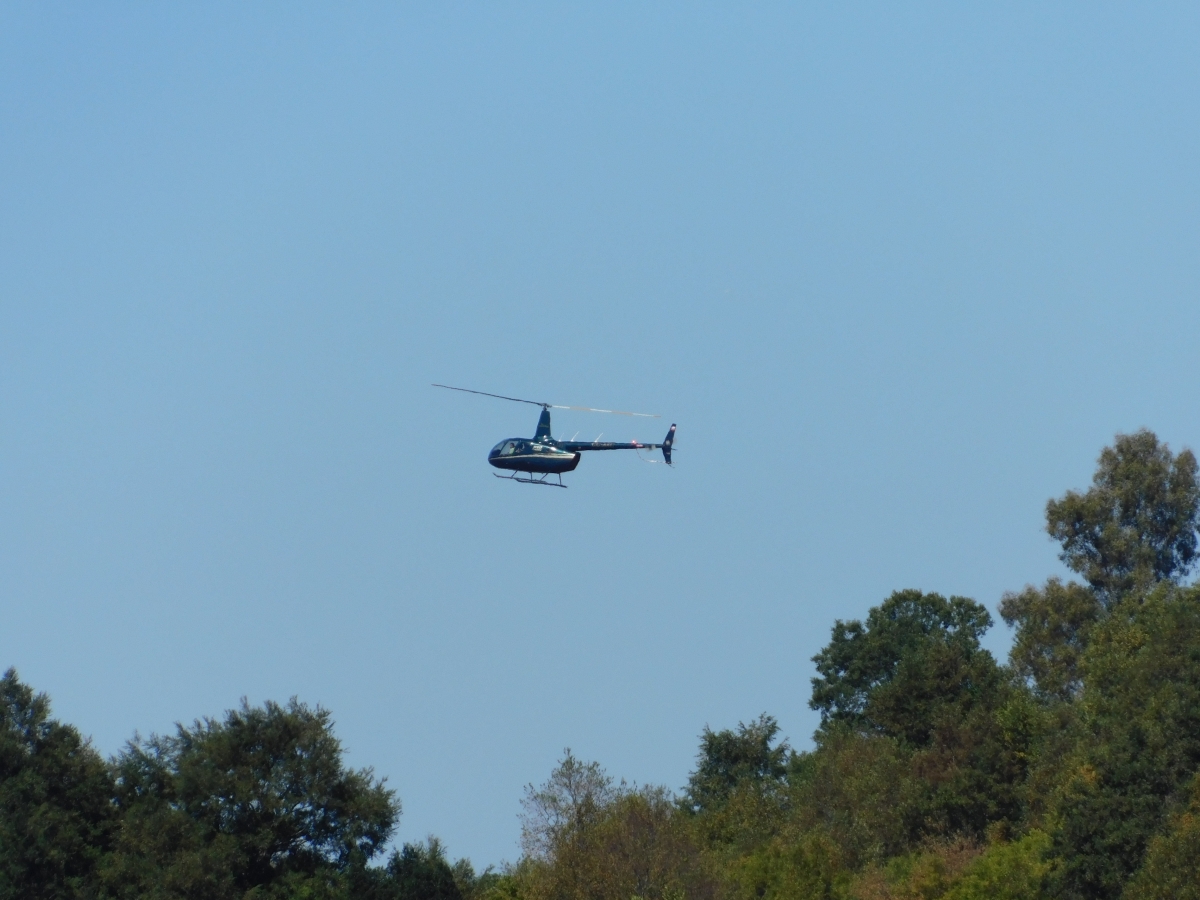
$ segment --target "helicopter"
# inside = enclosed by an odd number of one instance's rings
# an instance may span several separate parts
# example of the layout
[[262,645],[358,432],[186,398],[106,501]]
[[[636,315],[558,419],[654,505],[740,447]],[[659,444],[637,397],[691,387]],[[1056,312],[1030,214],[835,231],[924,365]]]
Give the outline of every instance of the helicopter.
[[[495,477],[527,484],[567,487],[562,481],[562,473],[572,471],[579,465],[582,451],[617,450],[661,450],[664,462],[671,467],[676,424],[672,424],[662,443],[616,442],[557,440],[551,436],[550,409],[563,409],[624,415],[659,419],[658,415],[574,406],[564,406],[495,394],[435,383],[431,386],[538,406],[542,408],[534,438],[508,438],[497,443],[488,454],[488,463],[496,468],[511,471],[511,476],[494,473]],[[548,481],[550,475],[557,476],[557,482]]]

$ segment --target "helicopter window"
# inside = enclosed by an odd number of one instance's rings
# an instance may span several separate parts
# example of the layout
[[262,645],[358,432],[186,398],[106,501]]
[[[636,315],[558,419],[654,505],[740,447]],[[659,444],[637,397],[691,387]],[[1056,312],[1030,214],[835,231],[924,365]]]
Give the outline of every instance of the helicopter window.
[[501,455],[513,455],[516,451],[516,446],[515,442],[509,441],[504,446],[501,452]]

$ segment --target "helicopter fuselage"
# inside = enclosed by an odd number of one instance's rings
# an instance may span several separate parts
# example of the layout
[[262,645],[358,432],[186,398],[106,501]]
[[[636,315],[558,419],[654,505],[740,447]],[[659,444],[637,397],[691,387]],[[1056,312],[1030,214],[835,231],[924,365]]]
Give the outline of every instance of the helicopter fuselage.
[[561,447],[555,442],[522,438],[512,438],[500,442],[489,452],[488,461],[493,467],[522,472],[556,474],[573,471],[579,464],[581,453],[576,450],[568,450]]

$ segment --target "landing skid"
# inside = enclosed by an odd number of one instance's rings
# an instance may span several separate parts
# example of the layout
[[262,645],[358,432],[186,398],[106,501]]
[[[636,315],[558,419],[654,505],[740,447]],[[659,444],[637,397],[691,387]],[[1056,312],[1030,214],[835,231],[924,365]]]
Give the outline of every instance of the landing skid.
[[547,481],[548,473],[542,475],[538,478],[534,478],[531,473],[528,478],[520,478],[516,472],[510,476],[505,476],[493,473],[494,477],[500,478],[506,480],[513,480],[520,483],[549,486],[557,486],[565,489],[569,487],[561,482],[561,474],[557,475],[558,479],[557,483]]

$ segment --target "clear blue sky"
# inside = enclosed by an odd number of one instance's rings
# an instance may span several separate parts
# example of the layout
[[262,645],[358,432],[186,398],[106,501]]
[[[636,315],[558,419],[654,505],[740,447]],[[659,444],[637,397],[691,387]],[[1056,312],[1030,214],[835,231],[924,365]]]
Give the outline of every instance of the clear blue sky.
[[[1194,4],[856,5],[540,4],[4,4],[0,18],[0,655],[108,754],[128,739],[250,701],[296,697],[331,708],[353,765],[373,765],[404,799],[400,841],[436,834],[479,865],[515,858],[522,785],[544,780],[564,746],[633,781],[683,785],[701,732],[772,712],[797,747],[809,744],[811,660],[836,618],[859,617],[896,588],[971,595],[993,609],[1003,592],[1063,571],[1041,527],[1045,500],[1088,483],[1098,451],[1118,431],[1150,426],[1175,448],[1199,444],[1200,12]],[[537,409],[430,389],[434,381],[558,402],[662,412],[661,423],[559,412],[554,432],[652,441],[679,422],[676,470],[627,456],[588,457],[559,492],[496,481],[484,457],[499,438],[533,433]]]

